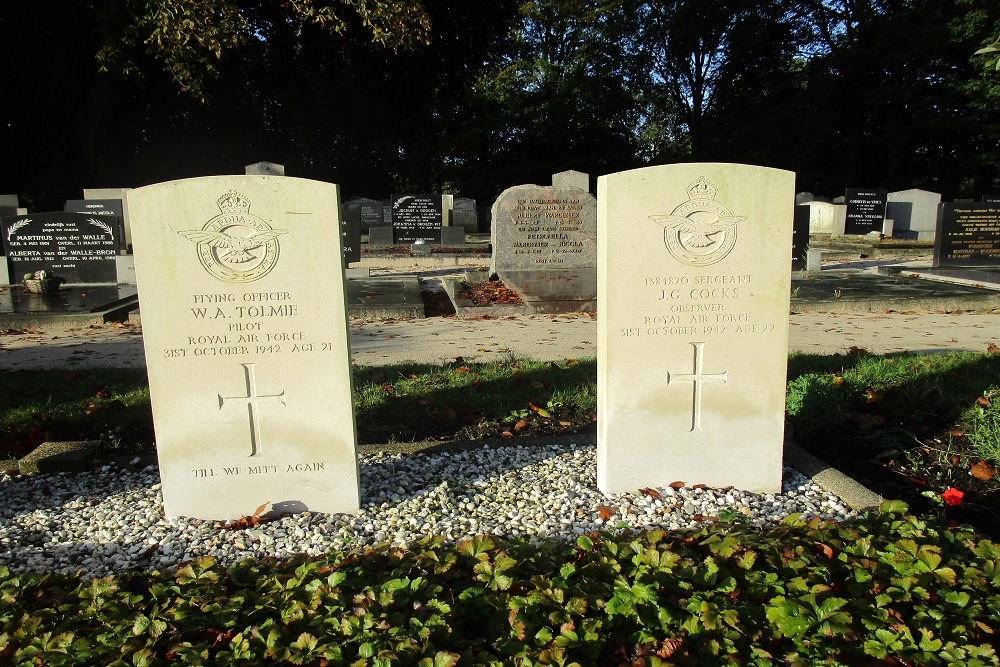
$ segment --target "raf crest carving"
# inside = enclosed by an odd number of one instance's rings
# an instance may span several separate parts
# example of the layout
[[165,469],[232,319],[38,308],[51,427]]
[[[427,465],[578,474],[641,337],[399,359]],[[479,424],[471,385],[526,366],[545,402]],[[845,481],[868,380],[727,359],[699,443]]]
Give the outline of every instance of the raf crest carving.
[[707,266],[721,261],[732,251],[737,239],[737,224],[748,219],[743,216],[735,216],[726,206],[716,201],[717,187],[702,177],[687,187],[688,201],[679,205],[668,215],[651,215],[651,219],[664,227],[664,242],[671,255],[684,264],[696,267]]
[[228,283],[246,283],[255,281],[267,275],[276,265],[279,254],[278,237],[288,231],[273,229],[268,223],[250,214],[251,201],[233,189],[217,201],[221,214],[209,220],[201,230],[182,230],[177,233],[197,244],[197,252],[200,263],[215,278]]

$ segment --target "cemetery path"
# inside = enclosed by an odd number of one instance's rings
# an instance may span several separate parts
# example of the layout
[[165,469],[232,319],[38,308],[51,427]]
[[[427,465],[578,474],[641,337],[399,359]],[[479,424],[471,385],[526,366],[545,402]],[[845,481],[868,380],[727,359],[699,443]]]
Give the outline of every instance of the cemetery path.
[[[421,320],[352,320],[349,328],[353,363],[379,366],[413,362],[436,364],[462,359],[468,363],[523,358],[554,360],[596,356],[597,321],[587,314],[540,315],[478,320],[433,317]],[[907,350],[921,352],[959,350],[985,351],[991,343],[1000,345],[1000,313],[799,313],[790,315],[789,351],[821,354],[844,353],[855,347],[882,354]],[[134,326],[110,324],[102,326],[41,328],[24,331],[0,331],[0,370],[102,367],[144,367],[145,361],[140,328]]]

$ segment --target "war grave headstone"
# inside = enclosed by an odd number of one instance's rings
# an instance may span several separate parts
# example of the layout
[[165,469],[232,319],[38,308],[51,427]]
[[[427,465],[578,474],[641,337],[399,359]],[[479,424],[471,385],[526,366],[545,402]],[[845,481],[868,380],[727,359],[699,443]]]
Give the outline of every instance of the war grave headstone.
[[791,265],[793,271],[800,271],[806,269],[807,250],[809,245],[809,233],[812,207],[805,205],[796,205],[794,208],[794,217],[792,227],[792,261]]
[[792,172],[748,165],[707,163],[659,166],[602,176],[598,181],[599,279],[598,326],[598,486],[609,494],[677,482],[777,493],[781,486],[788,323],[791,271],[788,263],[773,261],[778,249],[791,247],[795,176]]
[[272,512],[351,512],[360,506],[345,305],[338,186],[294,177],[220,176],[169,182],[136,189],[129,193],[143,324],[143,334],[165,511],[166,515],[221,520],[247,515],[269,500]]
[[1000,204],[992,203],[962,202],[949,202],[941,205],[941,212],[938,223],[933,256],[933,267],[974,267],[1000,266]]
[[864,235],[874,232],[883,233],[883,225],[886,218],[887,190],[878,189],[846,188],[845,193],[846,214],[844,231],[844,235]]
[[439,244],[441,240],[442,214],[442,198],[437,195],[399,195],[394,194],[391,198],[390,210],[393,233],[393,240],[395,244],[412,244],[421,240],[427,243]]
[[492,242],[493,254],[491,270],[536,313],[590,310],[594,309],[597,290],[597,237],[596,200],[590,193],[575,187],[562,188],[553,186],[521,185],[506,189],[495,202],[492,211]]
[[795,194],[795,204],[798,205],[805,204],[811,202],[815,200],[815,195],[810,192],[801,192]]
[[893,220],[893,236],[917,240],[930,240],[934,238],[936,228],[938,207],[941,202],[941,194],[919,189],[911,189],[903,191],[891,192],[887,195],[886,217]]

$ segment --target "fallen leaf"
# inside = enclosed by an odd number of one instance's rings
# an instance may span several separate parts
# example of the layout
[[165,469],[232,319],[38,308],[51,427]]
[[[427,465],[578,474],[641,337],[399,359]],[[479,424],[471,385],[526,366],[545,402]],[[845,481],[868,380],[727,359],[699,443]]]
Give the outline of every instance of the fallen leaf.
[[970,472],[973,477],[984,481],[992,479],[996,473],[996,469],[992,465],[985,461],[981,461],[972,465]]
[[981,407],[990,407],[991,403],[990,399],[985,396],[982,396],[977,399],[976,403]]
[[516,432],[520,432],[528,425],[526,421],[522,419],[517,422],[512,429]]
[[986,353],[992,354],[1000,352],[1000,347],[996,346],[993,342],[989,343],[986,349]]
[[535,412],[540,416],[544,418],[552,418],[553,414],[548,410],[544,408],[535,405],[529,402],[529,408]]
[[513,434],[509,431],[504,430],[501,434],[502,437],[513,437]]
[[662,659],[670,658],[681,646],[683,644],[683,640],[679,638],[670,638],[662,641],[656,653],[656,655]]
[[602,505],[598,505],[597,509],[598,511],[599,518],[604,521],[608,521],[614,516],[616,512],[615,508],[608,506]]
[[965,432],[961,429],[955,429],[947,431],[947,435],[954,437],[959,437],[964,436]]
[[833,384],[836,386],[842,385],[844,381],[842,377],[837,376],[833,378]]
[[675,481],[671,483],[668,486],[673,489],[679,489],[684,487],[685,485],[686,484],[682,481]]
[[468,373],[470,370],[467,366],[463,366],[458,368],[454,369],[454,373],[459,375]]
[[865,393],[866,401],[869,403],[873,403],[879,400],[883,397],[883,393],[871,389],[867,389]]
[[813,543],[817,553],[817,554],[821,555],[828,559],[832,559],[834,555],[833,549],[828,545],[817,541]]
[[655,489],[651,488],[643,488],[639,490],[649,497],[655,500],[661,500],[662,498],[661,494]]

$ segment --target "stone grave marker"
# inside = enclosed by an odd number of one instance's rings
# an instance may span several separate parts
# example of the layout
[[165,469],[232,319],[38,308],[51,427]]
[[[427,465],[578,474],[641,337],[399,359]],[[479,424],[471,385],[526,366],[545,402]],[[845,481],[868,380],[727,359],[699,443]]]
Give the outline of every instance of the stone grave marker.
[[43,270],[72,284],[118,283],[116,258],[121,250],[123,231],[115,218],[68,212],[48,212],[28,215],[9,216],[0,220],[9,274],[11,282],[19,282],[25,274]]
[[834,226],[836,206],[832,203],[814,200],[812,200],[802,205],[809,207],[809,234],[832,234],[834,230]]
[[894,236],[919,240],[930,240],[934,238],[936,228],[938,208],[941,202],[941,194],[920,189],[910,189],[903,191],[892,192],[887,195],[887,204],[886,217],[893,220],[893,228]]
[[599,262],[598,335],[598,485],[610,493],[665,486],[675,481],[777,493],[781,487],[790,278],[789,263],[774,260],[791,246],[795,178],[792,172],[749,165],[710,163],[659,166],[601,176],[598,187]]
[[125,245],[129,252],[131,252],[131,234],[129,214],[126,197],[126,194],[129,188],[85,188],[83,191],[84,200],[116,200],[121,203],[122,213],[122,222],[124,229],[125,241]]
[[862,235],[874,232],[882,233],[884,221],[886,217],[887,190],[874,189],[846,188],[845,193],[846,214],[844,231],[844,235]]
[[390,209],[395,244],[411,244],[421,240],[430,243],[439,244],[441,239],[442,215],[442,197],[437,195],[392,195]]
[[596,200],[590,193],[576,188],[561,188],[553,186],[522,185],[506,189],[495,202],[492,211],[492,241],[493,253],[491,269],[536,312],[557,312],[592,309],[596,295],[597,239]]
[[129,191],[144,342],[166,515],[222,520],[248,515],[268,501],[273,512],[351,512],[360,507],[341,246],[338,186],[299,178],[247,176],[215,176],[162,183]]
[[941,205],[941,212],[936,233],[933,260],[933,267],[1000,266],[1000,203],[950,202]]
[[455,197],[452,210],[452,226],[461,227],[465,229],[466,233],[474,233],[478,231],[478,221],[476,205],[476,200],[464,197]]
[[583,172],[572,170],[566,170],[552,175],[552,186],[557,188],[570,189],[578,189],[586,192],[590,192],[589,181],[589,174]]
[[8,194],[6,195],[0,195],[0,217],[6,217],[16,215],[18,214],[19,202],[18,194]]
[[285,169],[284,165],[279,164],[266,161],[262,161],[245,166],[245,174],[250,175],[266,175],[285,176]]
[[794,216],[792,228],[792,261],[791,265],[793,271],[800,271],[806,269],[807,250],[809,245],[809,236],[812,207],[807,205],[796,205],[794,208]]
[[107,220],[117,228],[116,236],[120,243],[119,250],[126,250],[127,246],[125,238],[123,205],[120,199],[92,200],[68,200],[64,205],[64,211],[97,216]]
[[984,195],[982,199],[982,203],[1000,203],[1000,195]]

